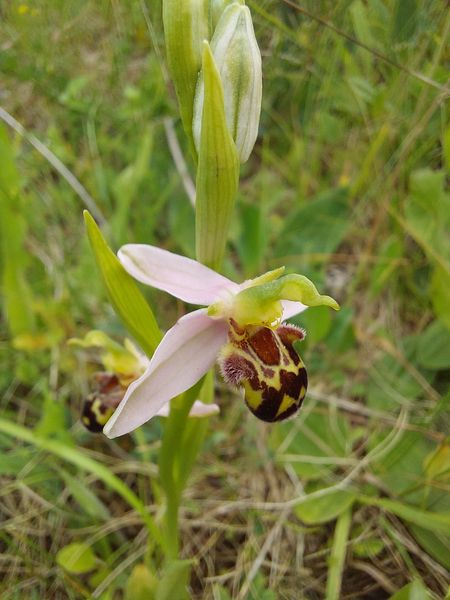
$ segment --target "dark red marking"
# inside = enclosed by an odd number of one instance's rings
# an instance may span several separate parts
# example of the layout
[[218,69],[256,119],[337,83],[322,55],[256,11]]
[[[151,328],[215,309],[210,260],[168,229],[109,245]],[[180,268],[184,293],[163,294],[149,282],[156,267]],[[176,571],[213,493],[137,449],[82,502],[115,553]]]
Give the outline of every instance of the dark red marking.
[[274,333],[269,328],[262,327],[249,338],[248,342],[259,358],[265,365],[280,365],[280,353],[276,343],[276,339]]
[[231,330],[232,328],[236,334],[240,336],[244,336],[246,330],[238,325],[238,323],[232,318],[229,319],[230,326]]
[[107,394],[115,390],[120,384],[118,377],[114,373],[100,372],[96,372],[93,377],[95,384],[96,388],[99,392],[103,394]]

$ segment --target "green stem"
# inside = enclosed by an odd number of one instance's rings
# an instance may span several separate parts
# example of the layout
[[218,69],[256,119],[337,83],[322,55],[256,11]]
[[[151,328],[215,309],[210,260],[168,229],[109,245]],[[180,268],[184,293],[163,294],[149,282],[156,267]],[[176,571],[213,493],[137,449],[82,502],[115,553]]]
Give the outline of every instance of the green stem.
[[178,520],[179,508],[186,475],[180,468],[183,456],[183,439],[190,409],[198,395],[203,382],[203,378],[181,396],[171,401],[170,414],[166,422],[163,440],[159,457],[159,462],[161,482],[167,498],[165,517],[165,540],[167,545],[166,550],[167,557],[173,559],[178,556],[179,546],[179,531]]
[[326,600],[339,600],[342,581],[342,576],[345,560],[349,534],[352,520],[352,510],[349,508],[339,516],[336,525],[331,555],[329,561],[329,566],[326,593]]

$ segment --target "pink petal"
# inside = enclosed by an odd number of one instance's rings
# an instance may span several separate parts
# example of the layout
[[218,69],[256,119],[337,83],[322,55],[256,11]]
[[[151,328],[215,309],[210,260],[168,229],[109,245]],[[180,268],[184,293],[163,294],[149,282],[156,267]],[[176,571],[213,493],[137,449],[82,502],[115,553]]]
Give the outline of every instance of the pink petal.
[[307,306],[302,304],[303,303],[287,300],[282,300],[283,311],[283,315],[282,317],[283,321],[296,315],[302,312],[308,308]]
[[140,282],[165,291],[182,300],[189,303],[203,305],[209,305],[216,301],[218,296],[227,291],[235,292],[239,291],[239,286],[233,282],[198,262],[156,247],[142,244],[128,244],[119,249],[118,256],[126,271]]
[[[196,399],[189,413],[189,417],[195,417],[200,418],[209,416],[217,414],[221,411],[218,405],[214,403],[207,404]],[[168,417],[170,412],[170,403],[165,403],[162,408],[158,411],[157,416]]]
[[104,428],[104,433],[111,438],[130,432],[156,415],[160,409],[174,397],[188,389],[198,381],[212,366],[219,350],[226,342],[228,326],[225,321],[212,319],[206,315],[206,309],[200,309],[184,316],[168,331],[156,350],[144,374],[130,385],[122,401]]

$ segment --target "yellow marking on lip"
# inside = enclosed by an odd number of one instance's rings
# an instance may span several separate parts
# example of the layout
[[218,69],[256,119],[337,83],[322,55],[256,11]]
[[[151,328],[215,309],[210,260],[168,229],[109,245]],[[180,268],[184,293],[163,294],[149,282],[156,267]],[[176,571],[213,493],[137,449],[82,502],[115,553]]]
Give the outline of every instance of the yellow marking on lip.
[[293,404],[298,405],[299,401],[286,394],[284,394],[282,402],[281,402],[275,418],[279,417],[279,416],[292,406]]

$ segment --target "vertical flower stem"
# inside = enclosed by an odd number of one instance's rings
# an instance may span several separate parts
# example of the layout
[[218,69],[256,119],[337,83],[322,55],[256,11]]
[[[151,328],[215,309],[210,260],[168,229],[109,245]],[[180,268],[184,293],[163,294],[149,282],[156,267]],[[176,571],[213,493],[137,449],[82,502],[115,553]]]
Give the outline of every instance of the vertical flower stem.
[[331,553],[329,560],[329,565],[326,592],[326,600],[339,600],[342,581],[342,575],[345,563],[348,540],[352,519],[352,510],[349,508],[339,516],[336,525]]
[[189,390],[171,402],[170,415],[166,422],[163,440],[159,456],[159,464],[161,481],[166,495],[166,511],[165,515],[166,543],[167,558],[172,559],[178,557],[179,547],[179,529],[178,518],[180,502],[184,485],[188,475],[182,471],[181,466],[183,455],[183,440],[189,413],[203,383],[203,378]]

